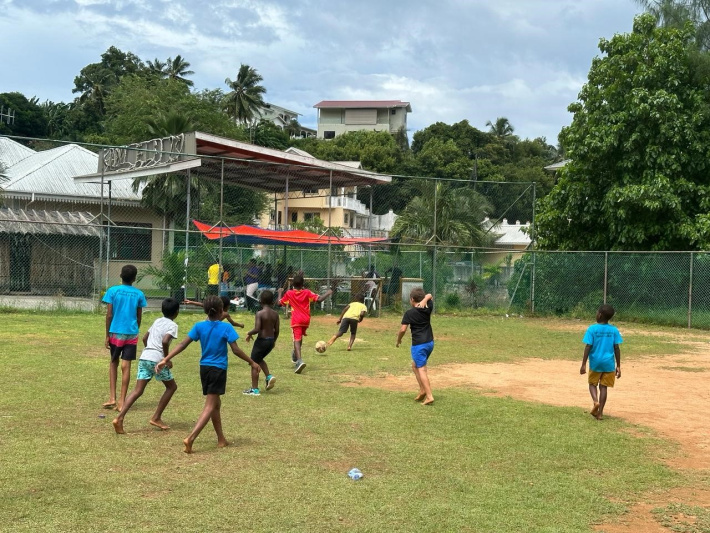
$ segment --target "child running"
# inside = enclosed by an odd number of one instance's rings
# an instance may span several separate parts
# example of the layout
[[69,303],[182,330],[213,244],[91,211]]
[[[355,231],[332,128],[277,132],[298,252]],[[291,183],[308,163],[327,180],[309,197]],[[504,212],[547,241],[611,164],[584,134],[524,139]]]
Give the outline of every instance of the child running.
[[292,353],[292,360],[295,365],[295,373],[300,374],[306,366],[302,359],[302,341],[310,324],[310,302],[320,302],[324,300],[333,293],[333,289],[329,289],[322,295],[318,295],[307,289],[303,289],[304,281],[304,277],[302,273],[298,273],[293,278],[293,289],[288,290],[281,298],[282,289],[279,289],[279,305],[288,305],[292,308],[291,324],[294,347]]
[[331,337],[327,344],[329,348],[335,341],[350,329],[350,339],[347,347],[347,351],[351,351],[355,340],[358,326],[363,320],[367,312],[367,308],[364,304],[364,293],[354,301],[350,303],[345,307],[336,323],[340,325],[338,332]]
[[[589,413],[598,420],[603,420],[603,413],[607,398],[607,388],[614,386],[616,378],[621,378],[620,363],[621,356],[619,346],[623,341],[618,329],[608,323],[615,314],[615,309],[611,305],[605,304],[599,307],[596,316],[596,323],[588,328],[583,338],[585,346],[580,374],[584,375],[587,371],[586,364],[589,359],[589,370],[588,381],[590,394],[593,401],[593,408]],[[597,385],[599,390],[597,395]]]
[[[137,276],[137,268],[133,265],[123,265],[121,272],[122,284],[110,287],[105,294],[101,301],[107,304],[105,348],[110,350],[109,381],[109,400],[102,406],[107,409],[114,408],[120,412],[124,403],[130,382],[131,362],[136,359],[138,335],[142,316],[142,309],[148,305],[143,292],[132,286]],[[121,362],[121,388],[118,404],[116,400],[116,384],[119,358]]]
[[135,388],[127,397],[118,416],[113,421],[113,425],[117,434],[124,434],[123,422],[128,411],[137,399],[141,397],[147,385],[153,377],[164,384],[165,390],[159,401],[155,412],[149,421],[150,424],[162,430],[166,430],[170,428],[162,420],[162,414],[170,401],[177,388],[176,384],[171,371],[172,363],[170,363],[159,373],[155,371],[156,364],[169,354],[169,346],[173,339],[177,338],[178,326],[174,321],[179,313],[179,302],[172,298],[165,298],[162,303],[162,311],[163,317],[157,319],[143,337],[144,348],[138,362],[138,369]]
[[206,396],[205,405],[193,430],[183,441],[185,453],[192,453],[193,442],[211,419],[218,440],[217,447],[224,447],[228,445],[222,430],[221,415],[221,395],[225,394],[228,364],[227,345],[235,355],[248,363],[258,372],[260,368],[258,364],[251,360],[238,346],[236,342],[239,336],[231,326],[220,321],[223,311],[222,302],[219,297],[213,295],[207,297],[202,305],[207,316],[207,320],[196,323],[183,341],[156,365],[156,372],[161,372],[167,365],[171,359],[183,351],[194,341],[199,341],[201,345],[200,374],[204,396]]
[[[254,328],[248,332],[245,339],[248,344],[251,340],[253,335],[257,334],[258,336],[254,343],[250,358],[259,365],[265,376],[265,386],[266,390],[272,389],[275,383],[275,377],[270,374],[265,358],[270,353],[274,347],[279,335],[280,319],[279,314],[271,308],[275,299],[273,292],[265,289],[260,295],[261,310],[256,313]],[[252,384],[251,388],[244,391],[244,395],[259,396],[259,372],[252,369],[251,376]]]
[[422,288],[414,288],[410,294],[410,303],[412,307],[404,313],[397,338],[396,347],[399,347],[408,326],[411,326],[412,344],[411,349],[412,367],[419,386],[419,392],[414,400],[421,401],[423,405],[430,405],[434,402],[426,366],[428,359],[434,348],[434,338],[430,321],[433,308],[433,300],[431,294],[425,294]]

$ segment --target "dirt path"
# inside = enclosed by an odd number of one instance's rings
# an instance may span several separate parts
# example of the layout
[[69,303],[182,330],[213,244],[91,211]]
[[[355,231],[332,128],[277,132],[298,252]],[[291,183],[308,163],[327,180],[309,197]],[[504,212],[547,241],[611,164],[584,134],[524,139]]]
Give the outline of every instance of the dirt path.
[[[702,342],[688,342],[688,354],[643,359],[622,363],[622,375],[615,388],[610,391],[605,415],[622,418],[632,423],[650,427],[663,437],[680,444],[680,453],[666,461],[673,468],[692,471],[710,469],[710,345]],[[553,361],[537,359],[528,359],[516,364],[461,364],[430,367],[429,374],[434,390],[450,387],[470,387],[484,390],[489,394],[560,406],[575,406],[588,411],[591,406],[586,384],[586,376],[579,376],[580,361]],[[610,533],[643,532],[669,532],[656,522],[651,513],[652,508],[679,502],[710,508],[710,491],[690,489],[686,487],[661,494],[649,495],[644,502],[633,507],[620,523],[598,526],[598,530]],[[414,391],[414,380],[411,375],[399,376],[386,375],[378,378],[357,378],[356,382],[343,385],[372,387],[401,391]],[[554,386],[540,385],[531,380],[530,376],[554,376]]]

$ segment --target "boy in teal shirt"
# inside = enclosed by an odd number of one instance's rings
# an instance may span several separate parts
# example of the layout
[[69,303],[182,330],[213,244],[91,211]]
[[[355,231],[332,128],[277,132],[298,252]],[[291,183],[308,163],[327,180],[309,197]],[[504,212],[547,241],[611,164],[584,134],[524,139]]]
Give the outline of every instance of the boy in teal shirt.
[[[620,378],[621,374],[620,367],[620,351],[619,346],[623,341],[618,329],[608,323],[615,313],[614,309],[611,305],[605,304],[599,307],[596,316],[597,323],[589,327],[584,335],[583,342],[586,343],[580,374],[585,374],[587,360],[589,360],[589,374],[588,379],[589,389],[593,402],[593,407],[590,413],[598,420],[602,420],[604,408],[607,398],[607,388],[614,386],[615,378]],[[600,390],[597,395],[597,386]]]

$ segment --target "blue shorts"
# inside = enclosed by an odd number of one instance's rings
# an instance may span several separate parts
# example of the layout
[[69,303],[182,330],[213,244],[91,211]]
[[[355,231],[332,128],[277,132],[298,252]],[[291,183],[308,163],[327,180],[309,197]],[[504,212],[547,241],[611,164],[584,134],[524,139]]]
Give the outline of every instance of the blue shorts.
[[136,380],[151,380],[154,376],[157,381],[170,381],[174,379],[171,370],[167,366],[158,373],[155,372],[156,362],[147,360],[140,359],[138,362],[138,370]]
[[427,343],[416,345],[411,346],[411,353],[412,359],[416,368],[421,368],[426,366],[429,357],[433,351],[434,347],[434,342],[432,341]]

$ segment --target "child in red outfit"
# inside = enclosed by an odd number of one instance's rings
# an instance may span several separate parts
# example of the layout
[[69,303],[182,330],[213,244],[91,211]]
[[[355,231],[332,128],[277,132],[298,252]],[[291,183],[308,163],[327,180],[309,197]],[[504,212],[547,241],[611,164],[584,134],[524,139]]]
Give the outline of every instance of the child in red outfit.
[[310,324],[310,302],[321,302],[334,292],[330,289],[322,295],[318,295],[307,289],[303,289],[304,279],[303,274],[296,274],[293,279],[293,289],[288,290],[282,297],[283,289],[279,289],[279,305],[288,305],[292,308],[291,325],[293,336],[294,348],[292,354],[292,360],[296,366],[295,373],[300,374],[306,365],[302,360],[302,339],[306,334],[307,329]]

